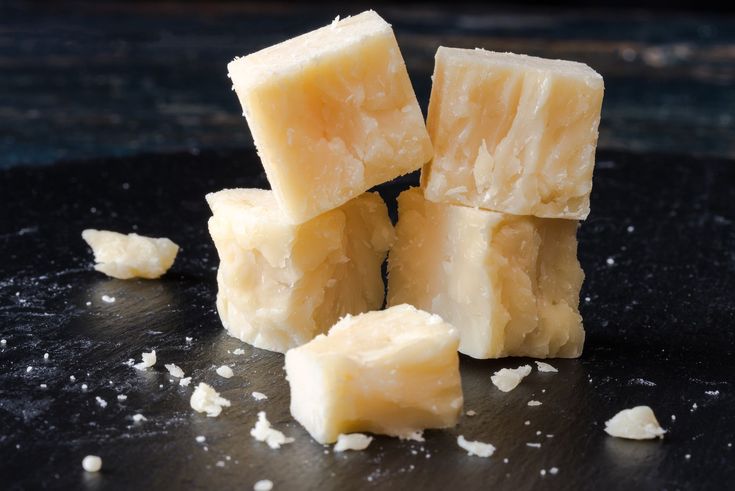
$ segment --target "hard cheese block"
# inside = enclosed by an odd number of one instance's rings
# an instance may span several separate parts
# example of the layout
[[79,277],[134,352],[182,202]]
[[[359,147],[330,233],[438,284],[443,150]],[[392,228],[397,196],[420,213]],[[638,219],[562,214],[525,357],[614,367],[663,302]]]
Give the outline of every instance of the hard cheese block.
[[602,77],[586,65],[570,61],[550,60],[516,54],[440,47],[437,53],[427,123],[435,151],[433,161],[424,167],[421,178],[426,197],[432,201],[462,204],[507,213],[555,218],[584,219],[588,214],[598,129],[604,86]]
[[578,357],[583,349],[584,332],[578,306],[579,293],[584,276],[576,257],[576,221],[511,215],[426,200],[416,187],[399,195],[399,221],[396,229],[397,239],[389,256],[388,305],[407,303],[439,315],[459,329],[461,334],[459,351],[476,358],[493,358],[506,356],[557,357]]
[[300,223],[344,203],[376,185],[419,168],[432,157],[431,143],[399,49],[391,27],[374,12],[370,11],[346,19],[231,62],[228,68],[276,199],[290,221]]
[[442,428],[454,426],[461,412],[463,401],[457,352],[458,336],[457,330],[437,316],[418,310],[408,305],[399,305],[383,311],[371,312],[354,317],[346,317],[332,327],[327,336],[321,335],[305,345],[287,352],[285,366],[291,389],[291,413],[319,443],[336,442],[338,435],[362,431],[405,437],[427,428]]
[[380,308],[384,299],[384,285],[380,268],[395,235],[385,205],[378,194],[366,193],[337,208],[300,225],[290,224],[279,210],[272,192],[258,189],[232,189],[206,195],[213,214],[209,221],[209,229],[219,255],[217,306],[221,320],[230,334],[257,347],[281,352],[309,341],[317,334],[325,331],[342,316],[348,313],[358,313]]

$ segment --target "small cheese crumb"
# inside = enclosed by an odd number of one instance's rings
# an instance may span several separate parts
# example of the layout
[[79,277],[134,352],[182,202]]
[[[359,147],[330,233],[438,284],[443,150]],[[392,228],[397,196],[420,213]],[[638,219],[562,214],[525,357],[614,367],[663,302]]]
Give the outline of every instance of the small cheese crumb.
[[472,410],[468,410],[466,413],[466,415],[471,417],[476,415],[477,414],[476,411]]
[[553,475],[554,475],[558,474],[559,470],[557,467],[553,467],[549,469],[549,473]]
[[199,412],[206,412],[208,417],[217,417],[221,412],[223,407],[228,407],[231,405],[230,401],[220,396],[220,394],[207,384],[202,382],[201,381],[194,391],[190,400],[190,404],[193,409]]
[[423,436],[423,431],[418,430],[420,431],[415,431],[407,434],[399,435],[399,439],[403,441],[405,440],[412,441],[420,442],[424,442],[425,440]]
[[143,421],[147,421],[147,418],[143,415],[139,413],[137,413],[133,415],[132,418],[135,423],[138,423]]
[[26,372],[29,373],[33,370],[33,367],[32,366],[28,366],[26,369]]
[[198,443],[202,443],[205,442],[206,439],[205,436],[199,435],[201,436],[197,436],[195,439]]
[[529,442],[525,444],[527,445],[526,446],[534,448],[541,448],[541,443],[535,442]]
[[220,460],[221,461],[217,461],[215,465],[216,465],[216,466],[221,468],[225,466],[225,462]]
[[88,385],[86,384],[82,384],[81,387],[82,390],[86,391],[88,389]]
[[532,401],[528,401],[527,405],[530,406],[535,407],[533,406],[538,406],[542,405],[542,402],[535,400],[530,400]]
[[557,373],[558,371],[556,368],[549,364],[545,362],[537,361],[535,361],[537,368],[539,372],[553,373]]
[[192,337],[185,337],[186,344],[187,343],[192,343],[193,339]]
[[216,369],[216,373],[220,376],[224,378],[231,378],[234,374],[232,370],[229,366],[223,365]]
[[41,385],[40,383],[40,387],[41,389],[45,389],[47,388],[47,384],[43,383]]
[[492,444],[475,441],[467,441],[462,434],[457,439],[458,446],[467,451],[469,456],[475,456],[487,458],[493,455],[495,448]]
[[136,369],[143,371],[150,367],[154,366],[157,360],[156,355],[155,349],[150,352],[143,352],[141,356],[143,362],[133,365]]
[[610,257],[608,257],[606,261],[607,265],[611,266],[615,264],[615,262],[614,258]]
[[504,392],[508,392],[516,388],[523,378],[530,374],[531,370],[530,365],[524,365],[514,369],[504,368],[496,372],[491,378],[494,385],[500,390]]
[[119,401],[125,401],[127,399],[127,395],[122,394],[120,394],[116,396]]
[[540,471],[540,475],[543,476],[547,475],[546,474],[546,470],[545,469],[541,469]]
[[691,454],[685,454],[684,458],[688,460],[691,459]]
[[233,351],[234,356],[235,355],[244,355],[245,353],[244,349],[238,348]]
[[184,371],[178,366],[174,364],[165,364],[164,366],[173,377],[182,378],[184,377]]
[[111,296],[106,295],[102,295],[101,298],[104,302],[109,303],[114,303],[116,300],[116,298]]
[[43,358],[45,359],[43,360],[48,360],[50,355],[48,354],[50,353],[44,353]]
[[264,394],[260,392],[252,392],[252,396],[255,400],[259,401],[267,399],[267,396]]
[[82,466],[85,471],[93,473],[100,471],[102,466],[102,459],[98,456],[91,455],[87,455],[82,462]]
[[106,401],[99,396],[97,396],[95,397],[97,404],[103,408],[106,408],[108,404]]
[[352,434],[339,434],[338,439],[333,449],[336,452],[342,452],[348,450],[360,451],[365,449],[369,446],[373,439],[372,437],[359,433],[354,433]]
[[5,346],[7,345],[7,343],[6,339],[0,339],[0,345]]
[[253,489],[255,491],[271,491],[273,488],[273,482],[269,480],[265,479],[264,480],[260,480],[255,483]]
[[704,394],[711,396],[718,396],[719,394],[719,390],[709,390],[704,392],[706,393]]
[[529,426],[530,426],[531,423],[530,420],[526,420],[524,423],[524,425]]
[[611,436],[630,439],[645,439],[662,438],[666,431],[662,429],[650,407],[646,406],[638,406],[631,409],[622,410],[605,423],[605,431]]
[[627,230],[628,233],[632,233],[635,229],[633,225],[629,225],[626,230]]
[[266,442],[271,449],[278,449],[282,445],[292,443],[295,439],[287,437],[281,432],[272,428],[270,422],[267,420],[265,411],[258,412],[258,420],[250,433],[257,441]]
[[184,377],[179,380],[179,385],[185,387],[189,385],[191,381],[191,377]]

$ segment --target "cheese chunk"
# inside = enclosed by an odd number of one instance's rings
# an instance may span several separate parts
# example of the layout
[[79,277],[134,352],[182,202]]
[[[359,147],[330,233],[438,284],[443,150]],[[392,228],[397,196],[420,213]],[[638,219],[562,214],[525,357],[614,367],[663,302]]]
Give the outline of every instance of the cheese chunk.
[[82,232],[82,239],[92,248],[96,262],[95,269],[109,276],[120,279],[140,278],[153,279],[158,278],[164,274],[173,264],[179,249],[178,245],[167,238],[150,238],[133,233],[126,235],[110,231],[87,229]]
[[418,169],[432,157],[432,146],[404,62],[391,27],[373,11],[368,11],[233,61],[227,67],[277,201],[290,221],[300,223],[341,205],[378,184]]
[[366,193],[340,207],[299,225],[289,224],[279,209],[272,192],[258,189],[232,189],[206,195],[213,214],[209,222],[209,229],[219,255],[217,308],[224,326],[231,335],[260,348],[282,352],[311,340],[315,335],[324,332],[342,316],[380,308],[384,299],[384,285],[380,268],[395,237],[385,204],[378,194]]
[[419,189],[412,188],[398,197],[399,217],[396,242],[389,255],[388,305],[407,303],[438,315],[458,328],[461,334],[460,352],[476,358],[494,358],[507,356],[554,357],[578,357],[582,351],[584,332],[578,308],[579,293],[584,276],[576,256],[576,221],[518,216],[447,204],[434,203],[423,198]]
[[647,439],[662,438],[666,432],[660,425],[655,416],[651,408],[647,406],[638,406],[633,408],[622,410],[605,423],[605,431],[611,436],[629,439]]
[[328,335],[320,335],[307,344],[286,352],[285,366],[291,390],[291,414],[320,443],[335,443],[339,435],[363,431],[402,437],[411,436],[426,428],[446,428],[456,425],[461,412],[463,402],[457,351],[458,331],[438,317],[418,310],[408,305],[399,305],[386,310],[345,317],[331,328]]
[[433,161],[422,170],[422,184],[428,199],[472,206],[507,213],[555,218],[584,219],[588,214],[596,145],[604,87],[603,78],[587,65],[563,60],[550,60],[516,54],[440,47],[437,53],[427,123],[435,152]]

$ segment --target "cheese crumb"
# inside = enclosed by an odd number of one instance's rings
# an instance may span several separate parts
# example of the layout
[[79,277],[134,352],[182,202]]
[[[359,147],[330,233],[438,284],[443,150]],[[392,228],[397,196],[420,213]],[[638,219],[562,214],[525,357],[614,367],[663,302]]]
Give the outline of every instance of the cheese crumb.
[[336,452],[342,452],[348,450],[360,451],[365,449],[369,446],[373,439],[372,437],[359,433],[354,433],[352,434],[339,434],[337,441],[333,449]]
[[527,405],[530,406],[535,407],[533,406],[538,406],[542,405],[542,402],[536,400],[532,400],[528,402]]
[[539,372],[553,373],[557,373],[558,371],[555,367],[545,362],[537,361],[535,361],[537,368]]
[[164,366],[173,377],[182,378],[184,377],[184,371],[178,366],[174,364],[165,364]]
[[95,397],[97,404],[103,408],[106,408],[108,404],[106,401],[99,396],[97,396]]
[[193,339],[193,337],[185,337],[185,342],[188,343],[192,343]]
[[527,445],[526,446],[534,448],[541,448],[541,443],[535,442],[529,442],[525,444]]
[[265,411],[258,412],[258,420],[250,433],[257,441],[266,442],[270,448],[277,449],[281,447],[281,445],[292,443],[295,439],[287,437],[281,432],[272,428],[270,422],[267,420]]
[[91,455],[87,455],[82,462],[82,466],[85,471],[93,473],[100,471],[102,466],[102,459],[98,456]]
[[255,483],[253,489],[255,491],[271,491],[273,488],[273,482],[269,480],[265,479],[264,480],[260,480]]
[[50,353],[44,353],[43,358],[45,359],[43,360],[48,360],[50,355],[48,354]]
[[147,421],[147,418],[143,415],[139,413],[132,415],[132,418],[135,423],[143,422],[141,421]]
[[423,436],[423,431],[419,430],[413,432],[401,435],[399,435],[399,439],[403,441],[404,440],[414,441],[419,442],[424,442],[425,440]]
[[202,443],[205,442],[206,439],[205,436],[199,435],[201,436],[197,436],[195,439],[198,443]]
[[0,345],[5,346],[6,346],[7,343],[6,339],[0,339]]
[[208,417],[217,417],[221,412],[223,407],[228,407],[231,405],[230,401],[220,396],[220,394],[207,384],[201,381],[194,391],[190,400],[190,404],[193,409],[199,412],[206,412]]
[[531,371],[530,365],[524,365],[514,369],[504,368],[496,372],[491,378],[494,385],[500,390],[504,392],[508,392],[516,388],[523,378],[529,375]]
[[45,389],[47,388],[47,384],[43,383],[41,385],[40,383],[40,387],[41,389]]
[[647,406],[638,406],[631,409],[622,410],[605,423],[605,431],[611,436],[630,439],[645,439],[662,438],[666,431],[662,429],[655,416],[651,408]]
[[127,395],[122,394],[120,394],[116,396],[119,401],[125,401],[127,399]]
[[234,374],[232,370],[229,366],[223,365],[216,369],[216,373],[220,376],[224,378],[231,378]]
[[33,367],[32,366],[28,366],[26,369],[26,372],[29,373],[33,370]]
[[610,257],[608,257],[606,261],[607,265],[611,266],[615,264],[615,262],[614,258]]
[[467,441],[462,434],[457,439],[458,446],[467,451],[469,456],[473,456],[473,455],[486,458],[492,456],[496,449],[492,444],[475,441]]
[[244,355],[245,353],[244,349],[238,348],[233,351],[234,356],[235,355]]
[[143,352],[141,356],[143,362],[133,365],[136,369],[143,371],[150,367],[154,366],[157,360],[156,355],[155,349],[150,352]]
[[259,401],[267,399],[267,396],[264,394],[260,392],[252,392],[252,396],[255,400]]
[[549,469],[549,473],[553,475],[554,475],[558,474],[559,470],[557,467],[553,467]]
[[102,295],[101,298],[104,302],[109,303],[114,303],[116,300],[116,298],[111,296],[106,295]]
[[114,232],[101,230],[87,229],[82,232],[82,238],[92,249],[96,263],[95,269],[109,276],[121,279],[128,279],[138,277],[151,279],[160,277],[171,267],[174,262],[179,249],[177,245],[167,238],[154,238],[146,237],[133,233],[127,235]]
[[179,385],[185,387],[186,387],[190,384],[191,380],[191,377],[184,377],[179,380]]
[[476,411],[472,410],[468,410],[466,413],[466,415],[471,417],[476,415],[477,414]]
[[88,385],[86,384],[82,384],[81,387],[82,390],[85,391],[88,389]]
[[718,391],[720,390],[709,390],[704,392],[706,393],[704,394],[711,396],[718,396],[720,392]]

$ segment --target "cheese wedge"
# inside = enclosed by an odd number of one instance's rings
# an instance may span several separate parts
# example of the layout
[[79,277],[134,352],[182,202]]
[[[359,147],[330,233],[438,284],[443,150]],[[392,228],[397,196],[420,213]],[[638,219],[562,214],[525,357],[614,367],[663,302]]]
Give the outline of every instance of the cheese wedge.
[[219,255],[217,308],[223,324],[231,335],[259,348],[282,352],[306,342],[327,329],[342,316],[380,308],[384,299],[384,285],[380,269],[394,237],[394,233],[385,204],[377,193],[366,193],[337,208],[299,226],[289,223],[278,207],[273,192],[256,189],[232,189],[206,195],[213,214],[209,221],[209,230]]
[[398,198],[399,220],[396,229],[397,239],[389,255],[388,305],[407,303],[440,316],[461,331],[460,352],[476,358],[494,358],[507,356],[554,357],[578,357],[582,352],[584,332],[578,308],[579,294],[584,275],[577,259],[576,221],[510,215],[450,204],[434,203],[425,199],[417,187],[402,193]]
[[418,103],[391,27],[372,10],[334,22],[330,25],[233,61],[227,66],[270,183],[280,207],[291,222],[300,223],[341,205],[378,184],[418,169],[432,157],[432,148]]
[[285,366],[291,390],[291,413],[319,443],[334,443],[340,435],[363,431],[402,437],[415,437],[416,432],[429,428],[446,428],[456,425],[462,409],[463,400],[459,370],[457,330],[437,316],[416,309],[408,305],[399,305],[386,310],[345,317],[331,328],[328,335],[320,335],[307,344],[286,352]]
[[440,47],[437,53],[427,123],[435,153],[432,161],[423,168],[421,178],[426,197],[432,201],[462,204],[506,213],[556,218],[583,219],[588,215],[596,146],[604,86],[602,77],[587,65],[569,61],[544,59],[516,54]]

